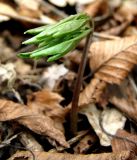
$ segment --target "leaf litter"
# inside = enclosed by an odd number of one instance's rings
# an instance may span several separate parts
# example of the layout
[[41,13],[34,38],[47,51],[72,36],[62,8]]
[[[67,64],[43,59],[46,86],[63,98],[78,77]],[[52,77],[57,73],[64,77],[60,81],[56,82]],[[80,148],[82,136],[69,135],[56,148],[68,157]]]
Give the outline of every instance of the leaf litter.
[[[110,1],[103,0],[93,1],[82,1],[78,0],[72,1],[60,1],[61,4],[56,4],[51,1],[49,3],[42,0],[32,1],[17,1],[19,0],[9,1],[0,1],[0,24],[1,28],[0,45],[1,50],[0,53],[1,60],[0,71],[0,131],[1,142],[0,159],[7,159],[11,160],[22,159],[34,160],[57,159],[100,160],[135,160],[137,155],[136,151],[137,117],[136,97],[137,71],[136,73],[137,55],[136,18],[137,13],[135,7],[137,2],[128,0]],[[72,135],[70,131],[70,111],[75,83],[75,81],[84,45],[82,41],[77,48],[66,56],[52,63],[47,63],[44,58],[41,60],[21,60],[15,54],[22,52],[29,52],[35,49],[35,45],[28,47],[21,45],[21,40],[23,41],[30,38],[22,33],[27,30],[43,24],[52,24],[69,15],[72,8],[77,12],[86,12],[94,18],[96,25],[89,51],[88,59],[82,83],[78,110],[79,114],[78,119],[78,135]],[[55,5],[60,5],[60,8],[56,8]],[[14,38],[16,34],[19,38]],[[12,139],[16,134],[19,135]]]

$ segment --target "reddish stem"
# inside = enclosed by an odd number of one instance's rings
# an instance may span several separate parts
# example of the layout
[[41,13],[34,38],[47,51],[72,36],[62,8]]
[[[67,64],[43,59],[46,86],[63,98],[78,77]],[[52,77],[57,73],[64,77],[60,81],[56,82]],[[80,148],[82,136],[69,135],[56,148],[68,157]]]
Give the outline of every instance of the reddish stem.
[[87,60],[87,58],[89,47],[91,43],[91,36],[93,32],[93,29],[94,29],[93,26],[93,22],[90,22],[90,26],[93,28],[92,31],[88,34],[86,39],[85,46],[83,52],[82,58],[79,66],[78,72],[78,76],[76,82],[76,84],[74,90],[72,101],[72,105],[70,115],[70,128],[73,135],[76,135],[77,131],[77,127],[78,111],[78,105],[80,90],[82,82],[84,72]]

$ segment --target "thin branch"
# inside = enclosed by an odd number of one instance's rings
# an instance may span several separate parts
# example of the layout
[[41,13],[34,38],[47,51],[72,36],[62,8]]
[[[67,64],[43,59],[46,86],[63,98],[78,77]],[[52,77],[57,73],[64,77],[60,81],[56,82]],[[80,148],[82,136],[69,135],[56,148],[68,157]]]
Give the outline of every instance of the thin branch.
[[77,131],[77,127],[78,111],[78,105],[80,90],[82,82],[84,72],[87,60],[87,58],[89,47],[91,43],[91,37],[93,33],[94,29],[94,24],[92,19],[91,18],[90,25],[92,28],[92,30],[88,35],[86,39],[85,46],[84,48],[82,57],[80,65],[78,71],[78,75],[75,86],[72,100],[72,105],[70,115],[70,128],[73,135],[76,135]]

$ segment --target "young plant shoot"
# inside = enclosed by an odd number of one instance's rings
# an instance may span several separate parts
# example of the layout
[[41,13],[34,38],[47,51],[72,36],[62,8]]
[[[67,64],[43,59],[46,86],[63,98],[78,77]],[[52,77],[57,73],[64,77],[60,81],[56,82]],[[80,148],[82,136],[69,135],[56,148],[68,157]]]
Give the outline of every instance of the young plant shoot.
[[66,18],[55,24],[49,25],[44,26],[33,29],[31,29],[25,32],[25,33],[34,35],[35,36],[31,38],[24,42],[22,43],[25,44],[35,44],[39,47],[37,49],[31,52],[24,53],[20,53],[19,56],[19,57],[24,58],[32,58],[37,59],[45,57],[49,58],[46,60],[49,62],[54,61],[62,57],[77,46],[81,39],[82,39],[88,35],[91,31],[91,28],[89,24],[90,18],[87,14],[83,13],[78,13],[80,14],[73,15]]
[[77,46],[81,39],[85,37],[87,37],[81,61],[78,72],[78,76],[74,90],[72,102],[72,107],[70,115],[71,124],[71,130],[73,134],[76,134],[77,128],[77,118],[78,102],[81,84],[84,71],[85,68],[87,55],[90,43],[90,37],[94,29],[93,25],[93,21],[91,25],[91,19],[87,14],[83,13],[78,13],[80,14],[73,15],[66,18],[57,23],[52,25],[48,25],[29,30],[24,33],[26,33],[34,35],[35,36],[31,38],[24,42],[22,43],[25,44],[35,44],[39,47],[37,49],[31,52],[24,53],[20,53],[18,57],[25,58],[32,58],[37,59],[41,58],[46,57],[48,62],[54,61],[62,57]]

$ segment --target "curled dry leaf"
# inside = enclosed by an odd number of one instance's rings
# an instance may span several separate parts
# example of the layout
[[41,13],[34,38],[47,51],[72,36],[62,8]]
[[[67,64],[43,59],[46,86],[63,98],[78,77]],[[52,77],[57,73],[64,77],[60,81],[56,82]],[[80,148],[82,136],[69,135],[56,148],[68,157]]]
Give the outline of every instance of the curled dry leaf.
[[93,80],[90,82],[80,95],[80,98],[79,105],[82,105],[87,104],[93,101],[98,101],[99,98],[101,93],[102,93],[104,88],[105,88],[107,83],[114,84],[120,84],[128,74],[131,70],[137,63],[137,36],[132,36],[134,37],[121,38],[121,39],[98,42],[93,43],[90,48],[90,53],[91,51],[90,58],[90,66],[93,72],[95,72]]
[[112,141],[112,149],[114,153],[127,150],[127,151],[131,151],[135,153],[137,156],[137,145],[134,144],[129,142],[124,139],[124,138],[128,139],[136,143],[137,144],[137,135],[129,133],[127,131],[119,129],[117,132],[116,136],[124,137],[123,138],[123,139],[113,138]]
[[[40,92],[38,92],[38,98],[40,102],[39,103],[37,99],[37,103],[36,100],[34,105],[34,103],[29,101],[27,106],[12,102],[13,101],[3,100],[1,98],[0,103],[0,121],[15,120],[21,124],[27,127],[33,131],[39,134],[44,135],[49,137],[53,140],[57,142],[61,145],[65,147],[67,147],[69,146],[65,139],[65,137],[63,131],[63,124],[62,126],[63,120],[61,121],[63,114],[61,115],[59,114],[63,112],[64,111],[61,112],[61,107],[58,103],[60,102],[61,98],[60,96],[55,93],[50,93],[52,92],[45,90],[47,91],[42,91],[41,94],[46,95],[46,98],[41,96],[40,97]],[[55,116],[56,117],[55,119],[51,118]],[[35,92],[35,97],[37,96]],[[60,107],[60,111],[59,109],[56,109]],[[51,111],[54,110],[55,108],[55,111]],[[47,116],[46,114],[47,111]],[[53,100],[53,104],[52,102]]]
[[[122,151],[124,152],[112,153],[106,153],[98,154],[82,155],[75,155],[63,153],[56,153],[40,152],[33,152],[35,156],[35,159],[38,160],[127,160],[131,159],[129,160],[134,160],[134,157],[130,151]],[[13,155],[13,156],[8,159],[9,160],[16,160],[18,158],[25,158],[22,160],[29,159],[27,160],[32,160],[32,156],[30,152],[24,151],[20,152],[18,152]]]

